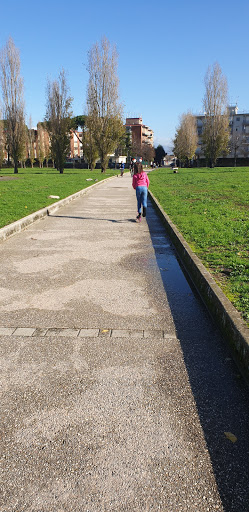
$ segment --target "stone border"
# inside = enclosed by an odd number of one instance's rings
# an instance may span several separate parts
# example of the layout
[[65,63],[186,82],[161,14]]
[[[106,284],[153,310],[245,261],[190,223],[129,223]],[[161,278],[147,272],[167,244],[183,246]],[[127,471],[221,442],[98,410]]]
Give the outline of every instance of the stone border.
[[85,194],[95,186],[97,186],[108,180],[116,179],[116,175],[110,177],[100,181],[92,184],[81,190],[65,198],[39,210],[0,229],[0,242],[4,241],[13,235],[23,230],[36,221],[41,219],[53,213],[61,207],[66,205],[75,199]]
[[222,291],[201,261],[192,250],[164,210],[153,194],[149,190],[149,195],[154,206],[158,212],[169,235],[175,247],[183,265],[210,313],[219,327],[225,339],[228,344],[234,359],[246,381],[249,385],[249,330],[239,313]]
[[83,338],[87,337],[94,338],[130,338],[149,339],[152,337],[156,337],[160,339],[176,339],[176,334],[170,334],[162,330],[142,329],[138,330],[111,328],[74,328],[32,327],[6,327],[0,326],[0,336],[37,337],[54,337]]

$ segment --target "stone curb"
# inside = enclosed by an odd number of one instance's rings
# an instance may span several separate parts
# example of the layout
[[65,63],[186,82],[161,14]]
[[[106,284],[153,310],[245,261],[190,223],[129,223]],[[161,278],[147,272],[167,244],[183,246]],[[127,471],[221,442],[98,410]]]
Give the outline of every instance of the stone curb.
[[201,297],[214,320],[219,327],[224,337],[228,344],[234,359],[246,381],[249,385],[249,330],[239,313],[222,291],[201,261],[191,249],[181,234],[165,212],[153,194],[149,190],[149,195],[153,204],[158,212],[169,235],[176,249],[182,263]]
[[148,339],[155,338],[159,339],[172,340],[176,339],[176,335],[168,333],[163,330],[142,329],[138,330],[127,329],[109,328],[105,329],[101,328],[66,328],[38,327],[0,327],[0,336],[29,337],[54,337],[81,338],[131,338]]
[[15,234],[23,230],[30,225],[36,221],[41,219],[54,212],[61,207],[66,205],[75,199],[85,194],[95,186],[97,186],[109,180],[116,178],[116,175],[100,181],[91,185],[65,198],[50,205],[39,210],[0,229],[0,242],[5,240]]

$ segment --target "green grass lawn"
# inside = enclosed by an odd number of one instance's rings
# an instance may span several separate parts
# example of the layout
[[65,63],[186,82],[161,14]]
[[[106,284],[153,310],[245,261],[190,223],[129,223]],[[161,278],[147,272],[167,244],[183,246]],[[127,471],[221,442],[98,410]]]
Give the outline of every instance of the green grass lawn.
[[191,169],[180,169],[177,175],[170,169],[158,169],[150,174],[150,189],[157,198],[165,211],[176,225],[193,250],[200,258],[212,274],[226,295],[240,312],[249,325],[249,168],[244,166],[239,168]]
[[[50,194],[58,196],[62,199],[76,192],[93,184],[96,180],[100,181],[110,176],[121,173],[120,171],[108,169],[104,175],[100,170],[71,169],[65,170],[61,175],[57,170],[50,168],[33,168],[19,169],[18,174],[14,174],[12,169],[0,169],[0,228],[32,213],[59,200],[55,199],[49,198]],[[85,181],[90,178],[94,181]]]

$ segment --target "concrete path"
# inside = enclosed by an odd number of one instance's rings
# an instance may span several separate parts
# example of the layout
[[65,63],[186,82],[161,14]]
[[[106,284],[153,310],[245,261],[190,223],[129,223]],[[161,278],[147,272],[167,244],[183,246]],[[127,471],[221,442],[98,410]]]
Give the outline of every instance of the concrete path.
[[[236,452],[239,440],[235,444],[223,433],[233,428],[235,423],[220,425],[216,444],[222,454],[229,454],[229,462],[238,456],[238,490],[229,494],[229,483],[223,467],[219,467],[207,434],[205,399],[211,415],[220,408],[215,398],[220,379],[208,397],[207,385],[211,377],[203,377],[209,362],[198,383],[193,381],[189,357],[193,359],[198,370],[202,363],[187,352],[186,340],[192,339],[191,328],[204,314],[206,322],[211,323],[200,304],[196,318],[191,317],[187,303],[198,303],[186,281],[181,291],[186,307],[172,304],[179,285],[174,252],[153,212],[149,209],[148,222],[135,223],[136,202],[129,175],[125,174],[92,189],[89,193],[0,245],[0,307],[1,401],[2,434],[1,441],[2,478],[0,512],[157,512],[249,510],[248,490],[242,476],[248,482],[248,466],[243,458],[248,444],[248,437],[240,446],[240,451]],[[218,348],[219,355],[210,355],[215,365],[221,356],[223,377],[228,372],[229,388],[234,401],[240,400],[237,413],[231,404],[231,419],[243,410],[236,433],[248,434],[248,402],[243,384],[235,378],[236,370],[223,348]],[[203,336],[216,341],[219,336],[213,326],[206,328]],[[203,386],[202,413],[197,391]],[[229,465],[230,485],[236,482]],[[221,368],[213,375],[217,381]],[[165,279],[171,287],[167,293]],[[181,317],[186,328],[182,329]]]

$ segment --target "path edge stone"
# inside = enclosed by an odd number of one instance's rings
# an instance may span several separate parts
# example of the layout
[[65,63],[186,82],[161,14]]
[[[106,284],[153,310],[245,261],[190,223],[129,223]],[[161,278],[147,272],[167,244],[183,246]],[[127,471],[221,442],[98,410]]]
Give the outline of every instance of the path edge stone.
[[6,240],[10,237],[22,231],[30,225],[35,222],[53,213],[61,207],[67,205],[73,200],[89,192],[93,187],[98,186],[107,181],[116,178],[116,175],[106,178],[96,183],[94,183],[83,189],[73,194],[39,210],[10,224],[7,225],[0,229],[0,243]]
[[158,201],[151,191],[148,192],[153,205],[158,212],[169,235],[176,249],[182,264],[215,322],[219,327],[235,361],[248,385],[249,385],[249,329],[239,313],[222,291],[214,279],[198,257],[192,250],[170,218],[163,209]]

